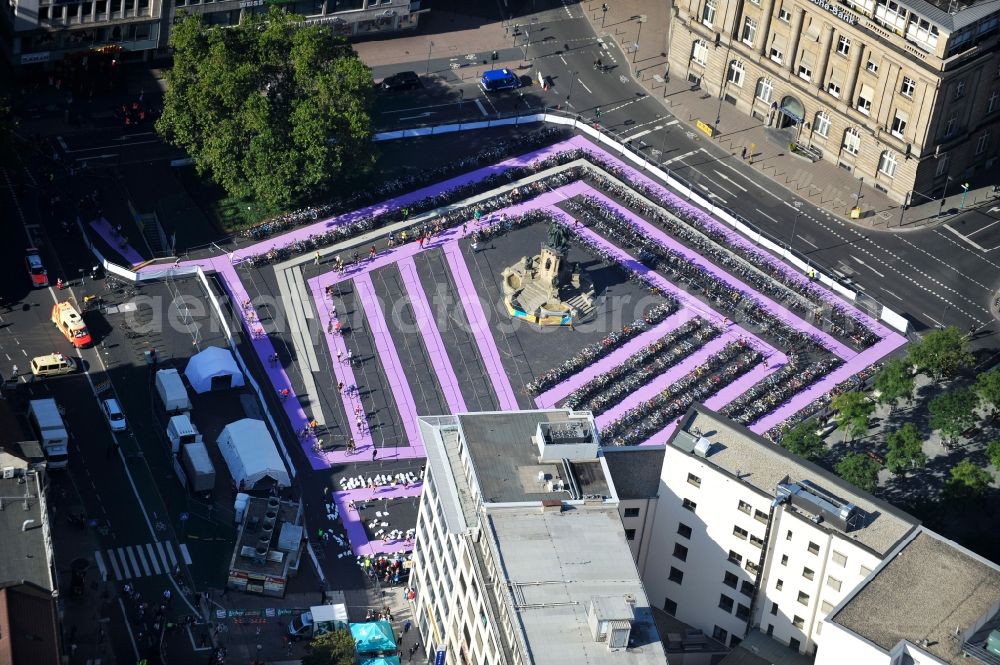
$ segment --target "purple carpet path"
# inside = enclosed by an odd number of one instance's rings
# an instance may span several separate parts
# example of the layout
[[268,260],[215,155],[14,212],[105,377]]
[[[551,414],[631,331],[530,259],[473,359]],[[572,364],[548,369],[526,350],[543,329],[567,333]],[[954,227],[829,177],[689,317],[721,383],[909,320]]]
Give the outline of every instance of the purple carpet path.
[[141,264],[146,261],[127,241],[123,236],[119,236],[114,226],[106,219],[102,217],[90,222],[91,227],[107,244],[124,258],[128,263],[131,268]]
[[538,396],[534,401],[538,408],[551,408],[564,399],[571,393],[585,385],[596,377],[609,371],[625,362],[629,357],[678,328],[697,316],[696,312],[687,308],[682,308],[660,323],[631,340],[621,347]]
[[423,446],[416,420],[417,412],[407,378],[393,341],[378,298],[375,293],[370,274],[366,272],[355,276],[354,281],[358,304],[363,307],[379,360],[383,366],[390,390],[410,448],[421,451],[419,456],[423,457]]
[[[583,136],[577,135],[565,142],[570,146],[579,148],[621,168],[627,172],[633,180],[645,184],[658,192],[676,208],[697,214],[707,224],[725,234],[731,243],[753,252],[767,254],[738,232],[725,224],[713,218],[704,210],[695,206],[667,189],[661,184],[627,163],[593,143]],[[857,317],[870,327],[873,332],[883,338],[896,333],[879,321],[874,319],[864,312],[855,308],[841,297],[818,282],[811,282],[800,272],[775,258],[775,263],[800,283],[808,285],[823,295],[828,302],[846,306]]]
[[449,409],[452,414],[464,413],[468,410],[456,375],[425,292],[418,276],[416,266],[411,256],[398,261],[398,267],[424,344],[431,359],[434,370],[445,397]]
[[488,318],[474,284],[467,264],[457,243],[444,246],[444,253],[449,258],[447,262],[458,291],[470,327],[470,331],[476,343],[497,397],[500,410],[519,410],[517,399],[501,360],[497,346],[490,327]]
[[[386,499],[419,497],[422,489],[422,483],[405,488],[401,485],[380,487],[373,490],[365,488],[354,490],[332,492],[334,501],[338,507],[341,522],[344,526],[354,555],[365,555],[370,556],[408,551],[412,548],[412,543],[408,544],[404,540],[376,541],[370,541],[357,510],[349,508],[349,502],[362,503]],[[392,530],[391,524],[387,529]]]
[[664,232],[597,191],[591,188],[590,195],[600,200],[603,204],[620,213],[637,228],[651,238],[661,243],[666,247],[683,256],[693,265],[701,267],[718,279],[731,287],[753,296],[762,308],[794,330],[813,336],[829,351],[844,360],[856,356],[856,352],[823,331],[815,327],[734,276],[709,261],[697,252],[681,244]]

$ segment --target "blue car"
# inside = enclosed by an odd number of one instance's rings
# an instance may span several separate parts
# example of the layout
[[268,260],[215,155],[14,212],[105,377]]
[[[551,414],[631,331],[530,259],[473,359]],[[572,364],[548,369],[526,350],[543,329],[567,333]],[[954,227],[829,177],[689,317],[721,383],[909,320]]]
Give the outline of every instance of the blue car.
[[521,87],[521,81],[517,74],[506,68],[486,71],[481,77],[479,81],[480,87],[486,92],[494,92],[515,89]]

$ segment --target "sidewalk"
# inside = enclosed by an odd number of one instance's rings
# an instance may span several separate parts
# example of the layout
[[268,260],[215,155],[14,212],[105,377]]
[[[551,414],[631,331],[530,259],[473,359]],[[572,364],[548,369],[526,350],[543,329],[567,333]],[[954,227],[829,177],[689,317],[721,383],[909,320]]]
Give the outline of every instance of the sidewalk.
[[[959,212],[961,193],[957,186],[944,203],[933,201],[905,208],[866,184],[860,186],[862,219],[850,220],[849,215],[859,191],[859,179],[827,161],[811,163],[806,159],[789,154],[787,139],[783,135],[727,104],[719,105],[718,97],[703,90],[691,90],[690,84],[677,74],[665,81],[668,28],[670,19],[666,4],[656,0],[617,0],[608,4],[609,10],[602,23],[601,1],[584,0],[581,4],[596,33],[606,40],[612,40],[624,51],[633,74],[651,95],[662,102],[678,120],[688,124],[688,131],[707,143],[711,141],[730,153],[734,160],[740,160],[744,148],[752,151],[752,166],[767,176],[776,184],[840,219],[868,229],[914,230],[942,224]],[[965,210],[995,200],[991,187],[968,192]],[[698,119],[713,126],[718,116],[720,132],[713,138],[706,137],[695,125]],[[637,54],[633,52],[640,28],[642,33]],[[645,14],[646,20],[641,28],[637,18]]]

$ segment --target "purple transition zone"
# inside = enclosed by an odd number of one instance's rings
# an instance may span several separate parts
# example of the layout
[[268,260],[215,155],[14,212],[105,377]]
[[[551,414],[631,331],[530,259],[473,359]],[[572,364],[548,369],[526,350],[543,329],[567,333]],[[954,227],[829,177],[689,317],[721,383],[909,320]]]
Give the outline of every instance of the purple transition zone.
[[422,482],[405,488],[401,485],[380,487],[373,489],[364,488],[353,490],[332,492],[333,499],[338,508],[340,519],[345,528],[348,540],[355,555],[366,555],[371,556],[404,552],[412,549],[412,542],[408,545],[405,540],[370,541],[357,511],[348,507],[350,501],[357,503],[386,499],[418,497],[422,489]]
[[[570,148],[580,148],[627,171],[632,178],[657,190],[674,205],[703,216],[708,224],[724,232],[732,243],[759,252],[751,242],[673,194],[642,173],[580,136],[351,212],[306,226],[222,256],[182,263],[218,273],[235,306],[249,298],[233,266],[244,258],[299,241],[366,216],[380,214],[463,184],[474,182],[513,166],[524,165]],[[622,348],[580,374],[549,390],[535,401],[539,406],[556,403],[597,373],[608,370],[635,350],[666,334],[668,321],[698,315],[728,328],[715,342],[720,344],[742,337],[772,359],[766,365],[761,364],[705,402],[710,408],[719,409],[788,361],[786,357],[663,279],[618,249],[611,247],[633,268],[647,274],[679,299],[683,309],[627,345],[628,353]],[[763,305],[791,325],[822,338],[826,346],[848,362],[753,425],[752,431],[764,432],[822,396],[839,383],[906,343],[903,337],[856,309],[850,310],[884,339],[859,355],[756,293]],[[361,277],[361,283],[371,280],[362,274],[395,262],[402,262],[400,268],[426,345],[435,362],[450,408],[465,407],[438,331],[424,322],[431,320],[422,288],[412,270],[412,256],[421,250],[416,242],[389,250],[340,276],[330,272],[308,281],[315,303],[326,303],[324,288],[343,279]],[[485,312],[457,242],[462,233],[456,228],[441,234],[426,247],[443,247],[468,319],[502,409],[518,409],[516,397],[503,367]],[[355,554],[408,550],[404,543],[370,544],[356,512],[347,510],[347,501],[372,499],[372,489],[334,493]],[[266,362],[275,351],[269,339],[258,332],[261,326],[244,312],[243,325],[275,391],[292,386],[284,369]],[[565,213],[551,206],[567,197],[585,193],[613,202],[583,183],[578,182],[505,210],[511,216],[544,206],[564,223],[571,223]],[[632,222],[732,284],[754,294],[752,290],[676,242],[648,223],[623,210]],[[333,463],[353,461],[344,451],[315,454],[312,437],[300,441],[313,469],[327,468]],[[294,431],[302,429],[309,419],[296,396],[288,398],[282,405]],[[379,450],[382,458],[423,458],[423,449],[412,446]],[[419,495],[420,485],[404,488],[376,488],[376,498]],[[379,355],[389,374],[397,372],[396,383],[410,393],[404,375],[386,365],[393,353],[384,353],[380,345]],[[335,377],[349,386],[356,385],[351,367],[343,365],[334,368]],[[663,444],[677,425],[672,423],[642,444]],[[370,436],[364,435],[356,439],[361,454],[372,445]],[[816,283],[811,284],[833,302],[842,302],[840,298]],[[326,335],[334,357],[343,340]],[[606,247],[610,244],[584,228],[578,231]],[[655,386],[666,387],[665,375],[646,387],[655,394]],[[143,260],[134,250],[124,258],[136,264]],[[414,414],[400,407],[400,418],[412,421]],[[627,404],[649,398],[638,393],[629,397]],[[630,408],[623,403],[602,417]],[[345,397],[345,412],[354,413],[353,404]],[[163,266],[148,266],[139,272],[157,272]],[[95,229],[115,248],[114,242],[95,225]],[[411,444],[419,442],[406,427]],[[795,270],[787,269],[788,274],[804,280]],[[486,216],[479,224],[486,227],[492,216]],[[391,348],[391,340],[383,338],[381,344]],[[477,226],[470,220],[470,232]]]
[[129,243],[122,243],[113,226],[107,219],[102,217],[90,222],[91,227],[105,242],[128,262],[129,266],[133,267],[143,264],[145,260],[138,251],[136,251]]

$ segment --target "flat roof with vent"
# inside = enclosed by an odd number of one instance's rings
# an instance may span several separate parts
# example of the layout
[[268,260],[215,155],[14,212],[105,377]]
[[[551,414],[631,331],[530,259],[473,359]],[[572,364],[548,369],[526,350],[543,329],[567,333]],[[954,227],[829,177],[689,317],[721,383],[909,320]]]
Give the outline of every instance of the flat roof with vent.
[[[38,474],[34,472],[17,469],[8,474],[10,478],[0,478],[0,537],[3,543],[3,553],[0,557],[0,581],[29,581],[51,591],[55,586],[51,577],[42,521],[44,506],[39,496]],[[24,523],[31,520],[26,529]]]
[[702,405],[693,405],[667,444],[737,479],[773,499],[780,496],[788,502],[786,508],[796,511],[824,527],[837,531],[883,557],[919,525],[917,519],[892,505],[856,488],[828,471],[799,457]]

